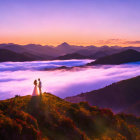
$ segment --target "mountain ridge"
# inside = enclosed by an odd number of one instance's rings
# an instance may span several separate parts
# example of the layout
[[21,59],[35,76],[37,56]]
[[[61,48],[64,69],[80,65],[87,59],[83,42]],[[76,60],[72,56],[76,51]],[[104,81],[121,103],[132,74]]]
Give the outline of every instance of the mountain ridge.
[[105,64],[112,65],[116,65],[126,63],[140,61],[140,52],[137,51],[132,49],[130,49],[117,53],[110,55],[109,55],[99,58],[93,62],[86,64],[89,65],[97,65],[102,64],[100,65],[104,64],[107,65]]
[[60,60],[64,60],[75,59],[89,59],[90,57],[85,56],[78,53],[74,53],[70,54],[65,54],[67,55],[57,57],[56,59]]
[[[84,93],[74,96],[65,98],[66,101],[71,101],[69,102],[77,103],[83,101],[87,101],[90,105],[94,105],[98,106],[102,108],[109,108],[113,111],[119,113],[117,112],[122,112],[136,114],[134,115],[140,116],[140,111],[138,108],[140,101],[140,87],[138,83],[140,83],[140,76],[135,77],[130,79],[119,81],[121,82],[114,83],[110,85],[105,87],[98,90],[94,90],[90,92]],[[134,109],[133,106],[138,103],[138,105]],[[131,108],[132,106],[133,110]]]
[[[103,46],[99,47],[93,46],[85,46],[71,45],[65,42],[55,47],[54,46],[44,45],[45,46],[38,44],[34,44],[20,45],[11,43],[7,44],[0,44],[0,52],[2,48],[19,54],[26,54],[26,53],[31,55],[32,56],[36,56],[35,60],[39,58],[41,58],[41,60],[56,60],[56,57],[58,60],[58,57],[62,57],[69,54],[73,54],[78,53],[76,54],[82,55],[83,58],[87,59],[97,59],[105,56],[110,55],[124,51],[128,49],[132,49],[135,50],[140,51],[140,47],[127,47],[111,46]],[[10,61],[10,57],[9,60],[7,61]]]
[[37,56],[31,56],[30,54],[26,54],[22,53],[23,54],[16,53],[9,50],[4,49],[0,49],[0,62],[11,61],[34,61],[36,57]]

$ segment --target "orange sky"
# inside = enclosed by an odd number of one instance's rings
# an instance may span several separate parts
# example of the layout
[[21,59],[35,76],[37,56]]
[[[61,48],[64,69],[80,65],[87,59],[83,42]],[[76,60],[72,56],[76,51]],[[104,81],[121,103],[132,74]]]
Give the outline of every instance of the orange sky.
[[43,1],[37,0],[6,0],[2,1],[0,0],[0,18],[2,19],[0,23],[0,43],[7,43],[28,44],[32,43],[36,44],[49,45],[53,45],[55,46],[64,42],[75,45],[95,45],[99,46],[106,45],[136,46],[140,46],[140,9],[139,7],[140,1],[136,0],[132,1],[133,0],[119,0],[115,1],[109,0],[93,0],[95,1],[87,0],[60,0],[62,1],[54,0],[47,0]]

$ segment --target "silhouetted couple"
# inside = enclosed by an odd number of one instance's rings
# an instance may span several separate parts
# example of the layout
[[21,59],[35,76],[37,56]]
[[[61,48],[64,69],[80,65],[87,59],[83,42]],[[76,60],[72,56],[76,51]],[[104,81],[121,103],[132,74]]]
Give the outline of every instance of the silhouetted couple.
[[[41,91],[42,85],[41,80],[39,78],[37,83],[37,80],[34,81],[34,85],[35,85],[32,95],[32,96],[36,96],[40,95],[41,97],[42,93],[42,89]],[[39,88],[39,93],[38,91]]]

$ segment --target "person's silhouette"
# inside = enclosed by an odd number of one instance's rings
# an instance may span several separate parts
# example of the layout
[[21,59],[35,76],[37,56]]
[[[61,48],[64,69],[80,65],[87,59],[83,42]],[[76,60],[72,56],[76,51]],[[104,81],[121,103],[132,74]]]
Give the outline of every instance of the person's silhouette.
[[33,91],[32,96],[38,96],[39,95],[38,90],[37,84],[37,80],[34,80],[34,86],[35,86]]
[[38,83],[39,81],[38,85],[40,96],[42,95],[42,91],[41,87],[42,89],[42,84],[40,78],[38,78]]

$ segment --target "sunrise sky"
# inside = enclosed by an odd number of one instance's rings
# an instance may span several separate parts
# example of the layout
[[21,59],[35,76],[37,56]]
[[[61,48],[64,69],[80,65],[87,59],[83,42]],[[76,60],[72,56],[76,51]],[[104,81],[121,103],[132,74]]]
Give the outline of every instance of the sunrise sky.
[[40,44],[57,45],[63,42],[66,42],[75,45],[98,45],[96,46],[105,45],[115,45],[130,46],[128,45],[136,46],[140,46],[140,0],[0,0],[0,43],[9,43],[28,44],[33,43]]

